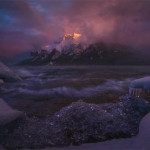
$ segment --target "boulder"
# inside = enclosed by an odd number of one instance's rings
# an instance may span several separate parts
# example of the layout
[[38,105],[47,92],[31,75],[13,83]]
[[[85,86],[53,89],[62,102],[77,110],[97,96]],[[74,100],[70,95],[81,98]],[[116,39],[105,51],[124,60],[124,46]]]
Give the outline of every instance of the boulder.
[[20,77],[14,72],[5,65],[4,64],[0,62],[0,79],[1,79],[6,82],[7,82],[21,81],[22,80],[21,77]]
[[[138,128],[140,121],[144,115],[148,113],[150,109],[149,104],[145,101],[142,99],[128,96],[125,96],[121,97],[120,102],[115,104],[108,103],[99,105],[92,104],[88,104],[84,102],[77,102],[73,103],[67,107],[65,107],[55,114],[54,119],[52,123],[58,126],[53,129],[53,127],[51,133],[53,133],[51,138],[53,142],[54,143],[58,144],[57,143],[61,144],[64,143],[75,144],[79,144],[91,142],[95,142],[116,138],[121,138],[133,136],[137,134],[138,132]],[[62,138],[58,135],[62,135],[65,137],[63,138]],[[54,136],[58,137],[57,138],[56,140]],[[65,139],[65,141],[62,140]],[[57,136],[55,135],[58,134]]]
[[[150,141],[149,143],[150,135],[150,113],[148,113],[141,121],[140,123],[139,132],[137,136],[135,137],[123,139],[115,139],[103,142],[91,144],[84,144],[80,146],[77,147],[77,146],[62,147],[61,150],[86,150],[105,150],[150,150]],[[59,150],[61,149],[56,147],[52,148],[51,147],[49,148],[41,149],[44,150]]]
[[59,148],[60,147],[48,147],[44,149],[40,149],[43,150],[76,150],[95,150],[150,150],[150,141],[149,143],[150,135],[150,127],[149,129],[150,123],[150,113],[148,113],[141,121],[140,123],[139,132],[137,136],[135,137],[123,139],[115,139],[103,142],[87,144],[84,144],[80,146],[71,146]]

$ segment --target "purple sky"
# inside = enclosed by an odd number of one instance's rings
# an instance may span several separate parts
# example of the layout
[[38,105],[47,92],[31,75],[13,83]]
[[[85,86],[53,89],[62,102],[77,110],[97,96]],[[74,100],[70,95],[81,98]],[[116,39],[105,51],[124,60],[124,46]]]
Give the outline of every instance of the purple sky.
[[61,36],[67,33],[71,33],[75,32],[80,33],[83,35],[81,40],[87,44],[102,41],[110,43],[119,43],[129,45],[141,49],[141,50],[150,48],[150,0],[0,0],[0,57],[10,57],[22,52],[41,47],[47,44]]

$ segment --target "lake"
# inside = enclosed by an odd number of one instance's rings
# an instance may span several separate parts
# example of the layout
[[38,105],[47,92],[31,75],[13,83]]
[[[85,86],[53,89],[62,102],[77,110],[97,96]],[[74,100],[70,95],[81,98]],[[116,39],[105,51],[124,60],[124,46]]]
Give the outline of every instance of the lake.
[[67,106],[73,102],[78,101],[84,101],[90,103],[94,103],[99,104],[103,103],[110,102],[114,103],[119,101],[119,96],[128,94],[128,89],[131,81],[137,78],[148,76],[150,75],[150,66],[13,66],[12,69],[20,75],[24,80],[20,82],[10,83],[3,84],[0,88],[1,93],[1,97],[9,103],[13,107],[25,112],[29,115],[44,116],[53,114],[61,109],[62,107]]

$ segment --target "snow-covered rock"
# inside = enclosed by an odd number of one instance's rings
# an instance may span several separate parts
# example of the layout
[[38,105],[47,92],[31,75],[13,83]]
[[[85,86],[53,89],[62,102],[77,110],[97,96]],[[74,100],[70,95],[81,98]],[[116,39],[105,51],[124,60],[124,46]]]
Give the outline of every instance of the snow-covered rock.
[[140,125],[140,127],[138,135],[135,137],[123,139],[115,139],[103,142],[88,144],[84,144],[80,146],[76,146],[62,147],[61,149],[56,147],[52,148],[48,147],[44,149],[40,149],[43,150],[76,150],[149,150],[150,148],[150,141],[149,143],[150,135],[150,127],[149,129],[150,123],[150,113],[149,113],[141,120]]
[[14,72],[5,65],[4,64],[0,62],[0,79],[4,80],[6,82],[21,81],[22,79]]
[[53,135],[54,135],[58,134],[57,139],[59,139],[59,134],[64,135],[64,139],[66,140],[68,137],[68,142],[74,144],[79,144],[87,142],[93,142],[107,140],[112,138],[116,138],[127,137],[135,135],[138,133],[138,126],[140,121],[145,114],[148,113],[150,108],[148,103],[141,99],[125,96],[126,97],[122,97],[120,103],[114,104],[108,104],[110,103],[99,105],[83,103],[85,102],[79,102],[73,103],[69,106],[64,108],[59,112],[55,114],[53,124],[58,126],[59,130],[56,130],[56,128],[52,131]]

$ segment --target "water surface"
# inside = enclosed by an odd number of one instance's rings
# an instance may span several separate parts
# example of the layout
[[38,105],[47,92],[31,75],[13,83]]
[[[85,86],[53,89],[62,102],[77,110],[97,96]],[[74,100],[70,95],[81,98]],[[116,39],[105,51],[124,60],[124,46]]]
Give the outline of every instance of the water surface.
[[128,93],[128,88],[131,81],[138,78],[150,75],[150,66],[39,66],[35,67],[35,66],[29,67],[17,66],[11,68],[17,72],[23,79],[23,81],[14,83],[8,83],[3,85],[0,89],[3,97],[9,104],[18,109],[26,112],[32,115],[33,114],[41,115],[52,114],[60,109],[65,106],[70,104],[71,102],[80,100],[85,101],[91,103],[96,103],[115,102],[119,101],[120,96]]

